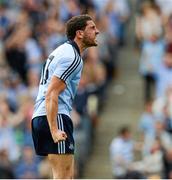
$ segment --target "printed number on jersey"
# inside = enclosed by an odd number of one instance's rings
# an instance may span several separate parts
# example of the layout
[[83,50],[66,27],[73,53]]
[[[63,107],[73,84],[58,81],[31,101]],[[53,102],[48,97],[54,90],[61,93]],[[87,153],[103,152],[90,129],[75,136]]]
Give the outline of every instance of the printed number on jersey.
[[52,55],[48,57],[48,58],[44,64],[42,70],[40,84],[43,85],[47,83],[47,80],[49,76],[49,70],[48,69],[50,64],[54,58],[54,56]]

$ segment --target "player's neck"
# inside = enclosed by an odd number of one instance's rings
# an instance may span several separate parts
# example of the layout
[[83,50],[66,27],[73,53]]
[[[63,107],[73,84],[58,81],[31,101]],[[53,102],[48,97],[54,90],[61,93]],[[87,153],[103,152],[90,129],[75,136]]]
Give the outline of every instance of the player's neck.
[[77,45],[79,49],[81,54],[83,53],[83,52],[86,48],[83,44],[82,42],[77,39],[74,39],[74,41]]

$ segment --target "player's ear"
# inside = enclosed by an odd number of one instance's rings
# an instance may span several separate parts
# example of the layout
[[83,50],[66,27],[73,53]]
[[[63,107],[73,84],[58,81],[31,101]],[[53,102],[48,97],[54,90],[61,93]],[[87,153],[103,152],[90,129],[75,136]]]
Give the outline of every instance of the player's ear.
[[81,30],[77,30],[76,32],[76,36],[81,39],[83,38],[84,32]]

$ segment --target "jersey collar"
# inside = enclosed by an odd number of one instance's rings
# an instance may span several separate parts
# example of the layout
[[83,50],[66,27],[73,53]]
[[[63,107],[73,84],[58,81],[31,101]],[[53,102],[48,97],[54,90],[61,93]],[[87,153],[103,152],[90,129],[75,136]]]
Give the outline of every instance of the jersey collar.
[[67,43],[71,44],[77,51],[80,56],[80,51],[78,46],[76,42],[72,40],[68,40]]

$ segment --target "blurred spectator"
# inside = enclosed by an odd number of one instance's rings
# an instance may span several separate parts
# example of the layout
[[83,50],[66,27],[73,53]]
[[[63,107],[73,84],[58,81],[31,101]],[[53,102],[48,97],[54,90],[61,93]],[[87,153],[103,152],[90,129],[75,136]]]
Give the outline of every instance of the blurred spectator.
[[166,24],[166,22],[167,22],[170,15],[172,11],[172,4],[171,0],[155,0],[155,3],[160,7],[162,14],[162,16],[164,24]]
[[143,178],[148,177],[155,176],[160,178],[161,176],[162,178],[163,166],[163,148],[162,148],[160,140],[159,141],[158,137],[152,145],[150,154],[146,156],[140,161],[133,162],[131,166],[131,169],[135,171],[140,172],[146,177]]
[[104,62],[106,66],[108,78],[108,80],[111,80],[117,75],[118,71],[118,58],[117,60],[118,52],[118,46],[120,39],[119,40],[120,29],[120,25],[119,14],[117,14],[114,10],[114,2],[110,0],[106,5],[105,8],[104,14],[101,15],[106,17],[102,20],[106,23],[101,25],[105,26],[103,28],[103,32],[107,33],[108,36],[106,41],[107,41],[108,50],[111,55],[110,58],[105,60]]
[[148,153],[150,149],[151,144],[152,146],[150,139],[155,136],[155,127],[156,119],[152,111],[152,101],[150,101],[145,103],[145,109],[140,118],[139,125],[139,133],[140,131],[142,138],[141,136],[141,140],[143,143],[143,156],[150,154]]
[[21,160],[18,163],[16,168],[15,169],[15,174],[16,178],[29,179],[35,179],[39,178],[38,169],[38,165],[37,160],[35,156],[33,151],[33,147],[27,146],[27,145],[23,147],[23,151]]
[[105,65],[106,71],[106,75],[107,83],[109,83],[112,79],[117,77],[118,69],[118,58],[117,60],[118,52],[117,54],[118,50],[117,43],[118,45],[118,39],[117,35],[113,35],[110,31],[109,27],[111,23],[109,18],[103,14],[100,17],[99,21],[98,19],[98,26],[101,32],[101,33],[98,37],[99,44],[98,53],[100,61]]
[[[102,63],[99,58],[98,53],[96,48],[92,48],[88,50],[86,55],[85,58],[83,71],[83,75],[86,76],[87,76],[88,82],[87,87],[89,92],[91,93],[95,93],[98,96],[98,101],[100,100],[103,104],[105,92],[105,89],[106,73],[104,65]],[[97,107],[98,109],[98,106]]]
[[35,100],[38,92],[39,76],[38,73],[33,70],[29,70],[27,75],[28,83],[27,93],[28,92],[27,94],[31,96],[29,97],[32,97],[33,100]]
[[152,103],[153,103],[150,99],[150,101],[145,103],[145,109],[140,118],[139,125],[139,130],[143,133],[144,139],[148,139],[146,138],[147,136],[149,140],[149,136],[151,136],[155,134],[155,125],[156,119],[153,113],[152,108]]
[[150,135],[148,140],[147,138],[147,141],[145,141],[143,152],[143,156],[145,156],[146,158],[146,156],[151,154],[152,145],[154,144],[157,138],[158,138],[160,142],[163,149],[168,150],[172,147],[172,140],[170,135],[165,129],[164,123],[160,121],[156,121],[155,128],[155,135],[154,133],[151,137]]
[[164,54],[162,63],[158,65],[156,73],[157,74],[156,89],[156,97],[164,96],[165,93],[167,88],[171,86],[172,84],[172,80],[171,82],[172,76],[172,49],[170,45],[166,47],[166,49],[165,54]]
[[161,17],[161,12],[157,4],[147,0],[148,1],[142,1],[140,4],[140,12],[136,17],[136,39],[139,44],[141,51],[140,65],[139,70],[143,78],[144,82],[144,98],[145,102],[150,100],[150,99],[154,98],[155,94],[155,86],[157,78],[157,72],[159,67],[161,67],[161,64],[164,53],[165,45],[166,44],[162,37],[163,33],[163,28],[164,30],[163,23]]
[[168,150],[172,148],[172,138],[168,132],[166,130],[165,132],[165,127],[163,122],[158,121],[156,124],[156,138],[157,136],[160,140],[161,144],[163,148],[163,149]]
[[156,75],[157,67],[159,67],[162,61],[162,58],[164,54],[164,45],[165,47],[163,40],[159,39],[159,37],[154,34],[153,34],[143,42],[141,51],[140,68],[140,72],[143,78],[144,82],[144,88],[145,94],[144,96],[145,102],[150,100],[150,99],[154,98],[155,91]]
[[1,164],[0,165],[0,178],[3,179],[14,179],[15,175],[14,177],[13,167],[12,169],[12,164],[10,162],[8,152],[5,150],[1,150],[0,153]]
[[126,43],[125,39],[126,41],[126,26],[130,16],[130,11],[129,2],[126,0],[113,0],[113,4],[114,12],[119,15],[120,26],[119,27],[119,45],[121,46],[125,44]]
[[148,1],[144,1],[141,5],[141,11],[140,15],[136,17],[136,36],[140,41],[144,40],[148,40],[153,35],[157,37],[160,37],[162,35],[163,31],[162,20],[161,21],[160,13],[159,9],[155,5]]
[[19,96],[26,92],[26,87],[22,82],[22,81],[18,75],[14,73],[10,72],[10,70],[6,69],[6,73],[8,74],[5,74],[1,85],[1,94],[4,94],[7,99],[8,102],[10,107],[10,110],[14,112],[17,111],[18,107],[18,100]]
[[[26,78],[27,70],[27,61],[26,52],[24,48],[25,48],[25,42],[26,42],[29,35],[29,31],[28,27],[24,26],[20,27],[17,27],[14,31],[8,38],[6,41],[5,47],[6,59],[9,65],[13,71],[18,73],[23,81],[26,83],[27,83],[27,76]],[[22,33],[22,37],[21,35]],[[15,58],[15,62],[14,60]]]
[[20,107],[19,112],[22,113],[23,117],[23,122],[19,128],[18,126],[18,131],[16,132],[21,132],[21,133],[23,137],[23,139],[21,143],[22,143],[21,145],[27,144],[28,145],[33,146],[33,142],[31,134],[31,121],[33,113],[34,102],[32,98],[32,97],[25,95],[26,96],[21,96],[20,99]]
[[9,106],[6,99],[2,99],[1,97],[0,106],[0,143],[0,149],[3,150],[7,151],[8,156],[10,161],[13,162],[17,161],[20,155],[20,150],[15,137],[15,127],[21,123],[23,119],[21,118],[23,117],[21,113],[14,114],[11,112],[10,111]]
[[2,127],[2,126],[1,124],[0,131],[1,131],[0,134],[0,150],[6,151],[6,152],[8,156],[9,161],[12,162],[16,162],[14,161],[18,160],[20,154],[19,149],[16,142],[15,137],[14,130],[13,132],[12,128],[8,127]]
[[66,39],[64,36],[64,25],[59,18],[57,14],[55,17],[54,17],[50,15],[49,16],[49,20],[48,18],[46,22],[45,21],[46,35],[46,54],[48,54],[58,46],[63,43]]
[[163,157],[163,148],[162,148],[160,140],[157,138],[152,145],[151,150],[149,155],[144,157],[143,161],[144,165],[144,171],[147,176],[154,175],[156,175],[160,177],[162,176],[163,166],[163,161],[162,163]]
[[119,135],[112,140],[110,147],[110,157],[112,168],[112,173],[114,178],[117,179],[123,179],[128,171],[129,168],[134,159],[134,143],[132,139],[131,138],[131,133],[127,125],[126,127],[122,127],[119,132]]
[[160,119],[164,119],[168,118],[167,119],[172,117],[172,87],[170,86],[168,87],[167,88],[164,95],[159,97],[154,100],[153,105],[153,112],[157,118],[158,117]]

